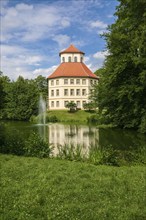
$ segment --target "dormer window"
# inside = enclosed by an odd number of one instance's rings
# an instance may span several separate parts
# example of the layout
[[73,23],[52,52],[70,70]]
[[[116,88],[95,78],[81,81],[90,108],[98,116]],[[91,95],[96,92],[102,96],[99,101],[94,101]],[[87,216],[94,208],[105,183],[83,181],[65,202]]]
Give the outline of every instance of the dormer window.
[[62,57],[62,62],[65,62],[65,57]]
[[77,57],[75,55],[74,60],[74,62],[77,62]]
[[71,62],[71,56],[68,57],[68,62]]

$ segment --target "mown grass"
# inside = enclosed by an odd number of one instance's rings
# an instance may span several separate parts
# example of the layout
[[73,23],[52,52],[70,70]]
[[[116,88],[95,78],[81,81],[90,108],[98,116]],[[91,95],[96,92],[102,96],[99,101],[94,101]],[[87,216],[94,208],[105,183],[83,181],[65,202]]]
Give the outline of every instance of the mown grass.
[[25,219],[30,220],[88,220],[146,220],[145,197],[146,188],[145,179],[146,174],[144,166],[123,167],[95,166],[90,164],[78,162],[72,162],[63,160],[51,159],[44,159],[21,157],[9,155],[0,155],[1,163],[1,215],[0,219],[7,220],[21,220]]
[[61,122],[76,122],[87,123],[87,118],[91,116],[93,113],[82,110],[78,110],[78,111],[72,113],[68,111],[70,110],[54,110],[52,111],[48,111],[47,113],[47,117],[49,117],[56,116],[59,120]]

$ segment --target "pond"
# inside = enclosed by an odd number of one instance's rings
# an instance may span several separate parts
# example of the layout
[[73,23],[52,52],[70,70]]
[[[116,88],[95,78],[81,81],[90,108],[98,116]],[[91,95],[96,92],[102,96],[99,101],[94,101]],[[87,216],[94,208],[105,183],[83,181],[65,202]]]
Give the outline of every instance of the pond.
[[29,135],[33,132],[37,132],[40,136],[54,146],[54,155],[57,154],[57,149],[58,151],[57,145],[78,145],[82,146],[84,152],[88,153],[89,149],[94,146],[98,148],[105,148],[111,146],[116,149],[124,150],[133,149],[137,149],[141,147],[146,147],[146,135],[141,134],[135,131],[125,130],[114,128],[98,128],[93,125],[81,125],[65,124],[55,123],[43,125],[32,124],[28,122],[0,122],[0,144],[2,144],[3,140],[9,138],[10,136],[16,138],[20,136],[27,140]]

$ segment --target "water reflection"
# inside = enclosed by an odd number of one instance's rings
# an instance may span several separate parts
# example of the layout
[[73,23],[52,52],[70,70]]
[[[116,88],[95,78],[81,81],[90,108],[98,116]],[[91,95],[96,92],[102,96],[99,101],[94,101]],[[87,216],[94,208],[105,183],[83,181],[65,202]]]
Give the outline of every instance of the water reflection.
[[84,125],[68,125],[60,124],[54,123],[56,124],[38,125],[34,125],[27,122],[0,122],[0,145],[2,145],[4,141],[13,136],[16,140],[17,137],[23,137],[23,139],[27,139],[32,132],[36,132],[50,144],[52,143],[56,147],[55,150],[57,153],[57,145],[71,144],[75,145],[79,145],[83,146],[84,151],[88,152],[91,146],[99,148],[105,148],[110,145],[117,149],[125,150],[134,149],[138,149],[142,147],[146,148],[146,135],[143,135],[134,131],[118,129],[98,129],[94,126]]
[[54,153],[55,154],[59,153],[58,152],[58,148],[57,147],[58,145],[62,145],[62,146],[66,144],[75,146],[80,145],[84,148],[84,151],[88,152],[90,146],[95,146],[97,143],[99,139],[99,131],[97,128],[88,126],[71,125],[55,124],[52,124],[48,125],[48,137],[49,143],[51,143],[55,146]]

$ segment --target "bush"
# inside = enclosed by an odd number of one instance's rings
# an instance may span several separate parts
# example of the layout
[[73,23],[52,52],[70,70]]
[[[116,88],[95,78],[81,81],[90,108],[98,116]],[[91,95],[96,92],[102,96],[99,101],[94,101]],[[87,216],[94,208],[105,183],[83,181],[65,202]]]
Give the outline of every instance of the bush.
[[28,156],[32,156],[41,158],[45,158],[49,157],[51,152],[51,148],[48,146],[48,142],[47,142],[37,134],[36,133],[32,133],[29,137],[27,141],[25,141],[25,155]]
[[144,115],[141,121],[141,123],[139,127],[139,131],[142,133],[146,133],[146,115]]
[[8,154],[12,154],[20,156],[33,156],[41,158],[45,158],[50,156],[51,152],[51,148],[46,141],[37,134],[35,133],[30,134],[30,135],[27,140],[25,136],[24,138],[23,136],[20,132],[16,131],[16,135],[10,134],[9,134],[7,138],[3,138],[5,137],[1,134],[0,137],[0,153]]
[[90,163],[94,164],[95,165],[104,165],[119,166],[123,166],[139,164],[146,164],[146,160],[145,155],[146,149],[141,147],[137,150],[132,149],[132,148],[128,150],[122,150],[114,149],[113,146],[108,146],[104,148],[101,149],[97,147],[91,145],[88,157],[88,158],[85,159]]
[[24,139],[21,133],[17,131],[16,132],[14,137],[14,135],[9,133],[6,138],[1,133],[0,138],[0,152],[6,154],[12,154],[20,156],[20,155],[24,155],[24,145],[25,147]]
[[99,121],[98,115],[96,114],[93,115],[89,117],[87,117],[87,122],[90,123],[98,123]]
[[46,122],[59,122],[59,119],[55,116],[47,116],[46,118]]

